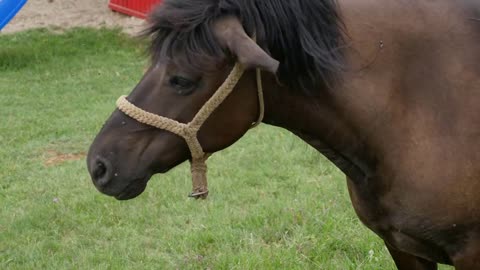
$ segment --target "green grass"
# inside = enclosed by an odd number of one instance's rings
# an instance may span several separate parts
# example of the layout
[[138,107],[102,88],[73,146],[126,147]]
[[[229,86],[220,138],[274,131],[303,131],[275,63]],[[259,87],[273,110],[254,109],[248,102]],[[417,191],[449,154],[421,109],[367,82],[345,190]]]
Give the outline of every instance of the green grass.
[[112,30],[75,29],[62,34],[39,30],[0,36],[0,269],[388,269],[396,269],[380,239],[362,225],[356,217],[349,202],[344,176],[318,153],[284,130],[263,126],[250,132],[234,146],[213,156],[209,162],[210,195],[207,201],[196,201],[186,198],[191,186],[188,167],[184,164],[165,175],[153,177],[146,191],[134,200],[120,202],[99,193],[92,185],[86,169],[84,157],[46,164],[53,157],[64,154],[83,155],[95,135],[114,108],[114,102],[119,95],[128,93],[140,78],[146,63],[142,44]]

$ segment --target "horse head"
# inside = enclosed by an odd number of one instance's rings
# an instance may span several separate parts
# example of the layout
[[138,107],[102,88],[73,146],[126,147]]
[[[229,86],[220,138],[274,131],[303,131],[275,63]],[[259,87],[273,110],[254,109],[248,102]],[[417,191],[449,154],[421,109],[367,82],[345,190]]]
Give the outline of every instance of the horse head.
[[[127,98],[128,102],[150,113],[183,123],[189,123],[225,80],[236,62],[247,71],[236,85],[234,90],[212,113],[198,130],[197,139],[204,152],[212,153],[227,147],[242,137],[258,118],[259,108],[255,75],[255,69],[261,69],[275,73],[279,63],[271,57],[247,34],[237,17],[227,16],[216,20],[209,25],[212,35],[209,39],[210,47],[222,50],[212,55],[200,55],[194,59],[190,50],[189,43],[178,39],[171,43],[167,53],[165,47],[157,48],[152,63],[140,81]],[[140,123],[119,110],[115,110],[98,134],[90,148],[87,159],[88,170],[97,189],[118,199],[128,199],[136,197],[144,191],[148,181],[153,174],[166,172],[177,165],[193,157],[185,140],[171,132]]]

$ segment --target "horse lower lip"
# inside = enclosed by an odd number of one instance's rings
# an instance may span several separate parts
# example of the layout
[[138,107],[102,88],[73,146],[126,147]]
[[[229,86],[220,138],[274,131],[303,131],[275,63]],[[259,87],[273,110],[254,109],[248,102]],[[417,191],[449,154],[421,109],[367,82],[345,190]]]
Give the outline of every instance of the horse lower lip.
[[118,200],[126,200],[134,198],[141,194],[144,190],[145,190],[147,181],[150,178],[146,177],[148,178],[138,179],[133,181],[132,184],[128,185],[124,190],[117,195],[113,196]]
[[115,196],[115,199],[120,200],[126,200],[131,199],[136,197],[140,194],[142,193],[143,189],[128,189],[119,194]]
[[131,192],[126,191],[128,192],[123,192],[120,194],[115,196],[115,199],[120,200],[127,200],[135,197],[137,196],[132,196],[132,194],[128,194]]

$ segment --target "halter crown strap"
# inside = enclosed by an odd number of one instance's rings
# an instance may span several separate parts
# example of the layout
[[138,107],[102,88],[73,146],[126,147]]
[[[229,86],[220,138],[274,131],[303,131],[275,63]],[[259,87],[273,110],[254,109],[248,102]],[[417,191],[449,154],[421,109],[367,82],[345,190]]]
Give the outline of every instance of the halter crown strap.
[[[245,70],[241,65],[237,63],[225,81],[213,95],[196,114],[192,121],[187,124],[181,123],[175,120],[154,114],[137,107],[128,101],[125,96],[121,96],[116,103],[118,109],[130,117],[142,123],[171,132],[183,138],[186,142],[190,150],[192,158],[191,163],[191,167],[193,190],[189,196],[196,198],[206,198],[208,194],[207,171],[206,161],[210,155],[205,153],[197,137],[197,134],[200,128],[217,107],[224,101],[233,90],[243,74]],[[259,118],[252,126],[252,128],[260,124],[263,119],[264,112],[263,93],[261,78],[261,73],[258,68],[256,72],[259,103]]]

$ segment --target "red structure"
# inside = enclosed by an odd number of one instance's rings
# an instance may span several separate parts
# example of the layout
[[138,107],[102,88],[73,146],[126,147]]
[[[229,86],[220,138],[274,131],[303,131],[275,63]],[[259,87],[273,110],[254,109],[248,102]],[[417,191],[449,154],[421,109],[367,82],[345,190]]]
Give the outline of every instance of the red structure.
[[152,9],[155,5],[160,4],[163,0],[110,0],[109,4],[109,8],[115,11],[140,18],[145,19],[147,15]]

